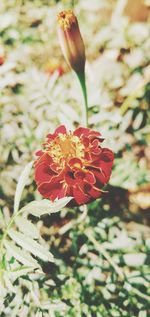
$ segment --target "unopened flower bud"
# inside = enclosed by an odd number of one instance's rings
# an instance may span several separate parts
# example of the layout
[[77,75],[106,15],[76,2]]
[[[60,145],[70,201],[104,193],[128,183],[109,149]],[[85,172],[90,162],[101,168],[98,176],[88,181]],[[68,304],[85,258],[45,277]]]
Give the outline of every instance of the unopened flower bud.
[[85,63],[85,48],[83,40],[80,31],[77,19],[73,12],[71,10],[67,10],[60,13],[59,13],[57,17],[58,21],[58,34],[61,48],[64,56],[67,62],[70,66],[77,74],[82,73],[84,73]]

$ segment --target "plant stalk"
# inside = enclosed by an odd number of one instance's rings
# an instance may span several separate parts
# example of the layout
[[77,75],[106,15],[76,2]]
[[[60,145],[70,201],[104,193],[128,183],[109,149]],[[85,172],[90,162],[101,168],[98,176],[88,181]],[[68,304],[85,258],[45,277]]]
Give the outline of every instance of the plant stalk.
[[79,80],[81,87],[83,95],[84,101],[84,113],[83,111],[84,119],[84,123],[85,127],[88,127],[88,106],[87,91],[86,87],[85,72],[81,72],[83,73],[77,73],[77,76]]

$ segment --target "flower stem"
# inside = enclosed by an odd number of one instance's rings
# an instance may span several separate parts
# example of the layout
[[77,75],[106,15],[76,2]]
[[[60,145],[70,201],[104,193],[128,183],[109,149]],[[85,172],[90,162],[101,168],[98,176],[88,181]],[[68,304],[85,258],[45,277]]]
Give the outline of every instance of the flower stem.
[[86,83],[85,76],[85,72],[81,72],[83,73],[77,73],[77,76],[79,80],[81,87],[83,95],[84,101],[84,124],[87,128],[88,126],[88,103],[87,94]]

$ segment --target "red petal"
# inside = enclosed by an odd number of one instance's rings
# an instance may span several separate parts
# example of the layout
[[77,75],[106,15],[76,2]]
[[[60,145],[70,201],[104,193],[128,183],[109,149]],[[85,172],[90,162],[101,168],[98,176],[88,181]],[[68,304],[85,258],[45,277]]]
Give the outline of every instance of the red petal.
[[51,171],[49,167],[44,165],[46,164],[43,162],[36,168],[35,169],[35,181],[40,184],[45,182],[49,182],[50,180],[54,175],[53,171]]
[[83,145],[87,148],[88,147],[90,142],[89,143],[89,138],[87,137],[83,137],[82,141]]
[[43,152],[42,150],[38,150],[38,152],[37,150],[35,154],[37,155],[35,156],[40,156],[44,153]]
[[92,146],[97,148],[99,145],[99,140],[98,139],[94,139],[92,142]]
[[83,135],[84,136],[89,136],[90,130],[91,129],[85,128],[80,127],[78,128],[74,131],[73,135],[75,135],[79,137]]
[[58,197],[58,198],[62,197],[62,193],[64,194],[66,192],[66,188],[64,187],[64,183],[62,181],[64,178],[64,174],[62,173],[54,177],[48,182],[43,183],[38,186],[38,189],[41,194],[46,198],[49,198],[53,200]]
[[56,198],[60,198],[58,199],[65,197],[66,193],[66,188],[61,185],[63,184],[53,184],[53,185],[49,183],[47,183],[43,184],[44,185],[38,187],[39,192],[40,192],[43,197],[51,199],[53,202]]
[[42,153],[44,154],[38,158],[35,162],[35,167],[36,167],[42,163],[42,162],[46,163],[44,164],[50,166],[50,165],[53,161],[51,157],[46,153]]
[[72,171],[67,171],[65,175],[65,182],[68,184],[66,185],[73,186],[77,184],[77,180],[75,179],[74,174]]
[[87,172],[85,178],[86,181],[91,184],[94,184],[96,181],[94,174],[95,173],[89,172]]
[[50,132],[47,136],[48,139],[46,143],[43,144],[43,146],[47,144],[48,141],[54,140],[56,136],[54,135],[56,134],[50,134]]
[[100,155],[101,151],[102,152],[101,148],[94,148],[91,150],[92,154],[96,155]]
[[87,191],[88,195],[89,195],[93,198],[96,199],[100,197],[101,195],[101,190],[98,188],[92,186],[88,184],[85,185],[85,190]]
[[77,181],[82,180],[84,179],[86,175],[85,176],[85,172],[81,171],[77,171],[74,173],[75,177],[79,180]]
[[92,161],[92,158],[91,153],[87,152],[85,152],[84,159],[88,161]]
[[60,170],[63,168],[60,168],[56,163],[52,163],[51,162],[50,167],[52,170],[53,171],[56,173],[60,173]]
[[109,180],[111,173],[111,168],[106,167],[108,168],[104,169],[106,170],[102,169],[98,171],[98,170],[93,171],[95,170],[92,170],[93,173],[97,181],[102,185],[106,184]]
[[78,158],[74,158],[70,159],[68,164],[69,166],[69,167],[77,169],[82,168],[83,165],[81,160]]
[[77,187],[73,188],[73,196],[75,200],[78,205],[87,204],[85,203],[89,202],[89,197],[83,192],[79,186],[75,186]]
[[35,163],[35,181],[39,184],[41,184],[45,182],[49,182],[51,178],[55,175],[56,175],[55,171],[54,171],[51,169],[52,159],[47,153],[44,153]]
[[109,162],[114,160],[114,155],[112,151],[106,148],[103,148],[102,150],[101,159],[106,162]]
[[60,126],[55,130],[54,134],[57,135],[60,133],[62,134],[66,134],[67,132],[66,127],[63,125]]
[[66,127],[63,125],[62,125],[57,128],[55,130],[53,134],[50,134],[50,133],[47,135],[48,141],[54,140],[58,135],[59,133],[64,134],[68,133],[67,132]]

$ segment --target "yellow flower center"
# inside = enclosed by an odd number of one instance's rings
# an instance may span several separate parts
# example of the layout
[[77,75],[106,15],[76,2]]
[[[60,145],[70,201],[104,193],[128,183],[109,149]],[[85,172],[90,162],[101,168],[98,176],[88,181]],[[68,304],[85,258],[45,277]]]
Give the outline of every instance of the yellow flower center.
[[61,28],[64,30],[70,29],[73,24],[76,23],[76,18],[72,10],[66,10],[68,11],[63,11],[58,14],[57,17],[58,22]]
[[71,158],[78,158],[82,160],[84,157],[84,146],[81,142],[79,138],[70,133],[71,134],[61,134],[61,133],[57,136],[58,137],[46,145],[46,151],[52,158],[55,163],[59,164],[59,166],[64,167],[68,162]]

